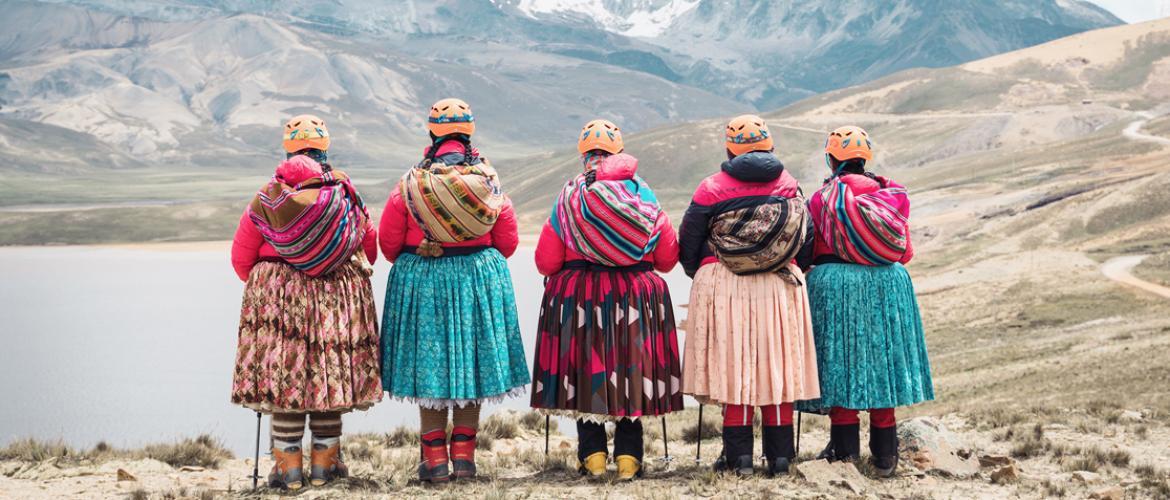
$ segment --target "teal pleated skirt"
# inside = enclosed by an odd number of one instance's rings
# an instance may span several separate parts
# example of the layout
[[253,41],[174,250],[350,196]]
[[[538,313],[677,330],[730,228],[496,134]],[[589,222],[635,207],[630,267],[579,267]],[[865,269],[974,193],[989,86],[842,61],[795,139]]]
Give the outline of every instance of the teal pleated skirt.
[[432,408],[442,408],[497,401],[509,396],[519,396],[530,379],[519,327],[512,280],[504,257],[496,249],[487,249],[471,255],[431,258],[408,254],[399,255],[389,274],[381,329],[382,383],[389,396]]
[[820,381],[821,399],[801,402],[796,407],[802,411],[815,411],[837,406],[857,410],[899,407],[932,400],[934,396],[930,367],[920,314],[911,279],[903,265],[877,266],[834,263],[816,266],[807,276]]

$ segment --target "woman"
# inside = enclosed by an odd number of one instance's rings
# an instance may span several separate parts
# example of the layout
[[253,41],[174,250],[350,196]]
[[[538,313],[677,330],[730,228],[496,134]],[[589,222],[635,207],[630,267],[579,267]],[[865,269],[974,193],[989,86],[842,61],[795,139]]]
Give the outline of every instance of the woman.
[[903,266],[914,256],[909,237],[909,203],[905,188],[889,179],[869,173],[865,168],[872,159],[872,144],[866,132],[859,127],[843,127],[830,133],[824,153],[831,176],[808,203],[817,228],[814,251],[814,267],[809,274],[809,288],[821,381],[821,400],[807,406],[829,409],[831,422],[830,443],[820,457],[831,460],[855,460],[859,455],[859,410],[870,411],[870,458],[881,476],[892,476],[897,468],[898,444],[894,408],[933,399],[933,389],[922,324],[911,279]]
[[245,281],[231,402],[271,415],[272,454],[276,463],[269,477],[269,486],[297,490],[303,486],[301,445],[307,416],[312,434],[310,481],[315,487],[349,474],[340,453],[341,413],[367,408],[381,400],[376,316],[370,280],[371,264],[377,257],[376,234],[360,197],[343,172],[332,169],[326,161],[331,138],[323,120],[311,115],[302,115],[289,120],[282,135],[287,158],[277,169],[271,181],[258,193],[241,218],[232,247],[232,264],[241,280]]
[[785,474],[795,456],[792,421],[793,402],[818,396],[816,365],[808,300],[802,273],[793,258],[804,260],[811,253],[811,234],[800,187],[773,153],[773,139],[763,119],[752,114],[734,118],[727,126],[725,146],[728,160],[722,164],[721,171],[705,179],[698,187],[680,228],[681,262],[687,274],[693,278],[688,319],[683,390],[700,401],[724,405],[723,450],[714,469],[750,476],[753,472],[753,407],[760,407],[763,419],[763,447],[769,475]]
[[622,132],[608,120],[593,120],[585,126],[577,144],[585,171],[565,184],[542,231],[536,251],[537,270],[547,278],[541,306],[533,379],[532,408],[575,417],[579,440],[578,455],[581,473],[597,477],[605,475],[608,451],[605,421],[615,421],[614,451],[619,480],[631,480],[642,473],[643,437],[641,417],[656,416],[682,409],[677,337],[672,306],[666,283],[656,272],[669,272],[678,262],[677,236],[649,187],[637,174],[637,159],[623,152]]
[[[529,380],[518,324],[512,281],[506,261],[518,247],[517,223],[511,201],[502,193],[496,172],[469,142],[476,128],[470,106],[458,99],[442,99],[431,108],[428,124],[432,143],[420,164],[410,170],[391,191],[380,224],[380,245],[387,259],[394,263],[389,275],[382,322],[383,385],[391,396],[419,405],[422,461],[419,467],[420,481],[439,482],[476,476],[474,453],[481,405],[519,395]],[[448,413],[454,422],[450,437],[447,433]]]

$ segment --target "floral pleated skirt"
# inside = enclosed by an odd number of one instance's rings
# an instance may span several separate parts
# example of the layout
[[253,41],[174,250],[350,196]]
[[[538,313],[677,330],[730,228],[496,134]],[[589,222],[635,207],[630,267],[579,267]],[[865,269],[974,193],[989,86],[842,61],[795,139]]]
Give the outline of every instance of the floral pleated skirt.
[[687,338],[684,366],[684,392],[705,403],[762,406],[815,398],[819,395],[817,368],[808,299],[801,271],[794,265],[789,265],[790,279],[774,273],[736,275],[720,262],[701,266],[693,280],[686,330]]
[[923,327],[913,285],[903,265],[874,266],[840,263],[817,265],[808,275],[809,290],[820,375],[821,400],[802,403],[797,407],[808,412],[836,406],[858,410],[904,406],[934,399],[934,393]]
[[369,267],[356,258],[325,277],[309,277],[287,264],[274,262],[260,262],[251,271],[243,296],[231,401],[254,410],[274,413],[340,411],[368,408],[383,399],[379,375],[378,334]]
[[469,255],[456,255],[434,258],[408,254],[400,254],[390,271],[383,310],[382,333],[382,385],[392,397],[435,409],[498,401],[510,396],[522,395],[529,376],[518,320],[512,279],[505,259],[497,250],[489,248]]
[[677,334],[671,300],[665,281],[647,265],[628,268],[604,268],[597,266],[565,269],[547,279],[541,307],[533,373],[532,408],[586,420],[598,421],[661,415],[683,409]]

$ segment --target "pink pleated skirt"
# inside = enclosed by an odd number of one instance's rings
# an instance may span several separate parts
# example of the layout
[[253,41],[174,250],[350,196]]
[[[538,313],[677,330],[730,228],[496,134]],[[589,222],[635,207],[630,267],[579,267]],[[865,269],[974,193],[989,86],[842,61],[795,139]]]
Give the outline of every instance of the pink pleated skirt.
[[815,348],[808,297],[803,275],[797,266],[790,264],[789,270],[801,284],[792,284],[776,273],[737,276],[720,263],[704,265],[696,274],[691,289],[683,367],[683,391],[704,403],[747,405],[771,405],[818,398],[820,393]]

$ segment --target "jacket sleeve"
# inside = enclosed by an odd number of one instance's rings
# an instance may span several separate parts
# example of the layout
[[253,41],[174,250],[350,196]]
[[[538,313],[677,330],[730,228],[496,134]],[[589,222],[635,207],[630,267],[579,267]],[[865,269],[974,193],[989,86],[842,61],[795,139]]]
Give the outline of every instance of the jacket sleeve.
[[535,258],[536,266],[541,275],[546,276],[550,276],[558,272],[563,268],[566,257],[566,249],[564,244],[553,228],[550,220],[546,220],[542,229],[535,252]]
[[492,246],[498,250],[505,258],[511,257],[515,252],[519,244],[518,225],[514,208],[510,199],[507,199],[502,209],[496,222],[491,231]]
[[701,265],[702,261],[703,249],[706,244],[709,234],[709,225],[711,214],[711,207],[699,204],[693,199],[685,214],[679,230],[679,237],[680,261],[687,276],[693,277]]
[[658,243],[652,254],[654,268],[661,273],[666,273],[672,270],[679,262],[679,247],[678,236],[667,215],[664,211],[658,222]]
[[383,211],[377,232],[377,239],[383,255],[388,262],[394,262],[400,253],[405,243],[408,216],[403,198],[397,185],[392,190]]
[[378,254],[378,244],[377,231],[372,222],[371,222],[363,239],[362,244],[363,249],[370,264],[374,264],[376,262]]
[[248,217],[246,210],[240,220],[234,236],[231,251],[231,263],[239,279],[246,282],[252,269],[259,259],[259,251],[264,242],[263,236]]
[[815,233],[815,224],[811,216],[806,219],[806,236],[795,258],[797,266],[803,271],[807,271],[812,265],[814,261]]

